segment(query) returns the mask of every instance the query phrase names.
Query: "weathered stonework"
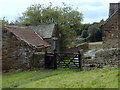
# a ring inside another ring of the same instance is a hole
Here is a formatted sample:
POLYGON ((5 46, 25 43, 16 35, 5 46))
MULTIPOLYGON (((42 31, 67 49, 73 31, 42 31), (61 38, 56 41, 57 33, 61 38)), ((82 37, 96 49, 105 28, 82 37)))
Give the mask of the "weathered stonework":
POLYGON ((2 20, 0 20, 0 80, 1 78, 0 83, 1 88, 2 86, 2 20))
POLYGON ((4 70, 14 68, 20 68, 29 67, 30 65, 30 60, 32 59, 32 55, 34 51, 34 50, 23 41, 18 39, 15 35, 8 31, 4 30, 3 31, 3 35, 2 33, 3 38, 2 49, 2 63, 3 61, 2 66, 3 66, 2 69, 4 70))
POLYGON ((103 67, 107 65, 114 66, 118 66, 120 61, 120 3, 111 3, 110 5, 109 18, 108 18, 103 26, 103 49, 100 50, 95 53, 95 57, 93 59, 89 58, 90 59, 83 57, 83 58, 82 62, 84 70, 85 69, 92 69, 96 67, 103 67))
POLYGON ((89 59, 84 58, 82 59, 83 69, 92 69, 97 67, 100 68, 105 67, 107 65, 114 66, 118 66, 119 64, 120 56, 120 52, 119 54, 120 50, 120 49, 113 48, 115 49, 102 49, 98 51, 95 53, 95 56, 92 60, 91 58, 89 59))
POLYGON ((110 6, 110 12, 109 10, 110 14, 109 17, 106 22, 103 26, 104 31, 103 32, 103 48, 106 49, 115 48, 119 48, 120 40, 120 3, 111 3, 110 6))
POLYGON ((13 27, 3 27, 2 32, 2 39, 3 37, 2 43, 3 41, 2 46, 2 68, 3 70, 14 69, 28 69, 34 67, 39 67, 44 68, 44 61, 45 63, 44 58, 45 60, 44 56, 45 56, 42 52, 46 53, 44 52, 47 50, 49 50, 50 45, 39 37, 38 35, 34 33, 31 29, 25 28, 21 27, 23 28, 13 27), (35 56, 36 55, 38 56, 35 56))
POLYGON ((35 52, 33 55, 33 57, 31 63, 33 67, 42 68, 46 67, 45 66, 45 52, 35 52))

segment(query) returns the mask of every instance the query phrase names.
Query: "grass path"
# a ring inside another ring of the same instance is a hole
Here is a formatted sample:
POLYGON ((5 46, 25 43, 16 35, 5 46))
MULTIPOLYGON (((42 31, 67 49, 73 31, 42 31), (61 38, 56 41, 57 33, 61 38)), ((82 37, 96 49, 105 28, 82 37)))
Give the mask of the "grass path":
POLYGON ((24 84, 28 83, 32 81, 34 81, 48 77, 55 75, 60 73, 61 70, 57 70, 53 71, 49 70, 38 70, 36 71, 29 71, 19 72, 13 73, 3 74, 2 77, 3 75, 2 80, 2 87, 6 88, 10 88, 17 87, 24 84))
POLYGON ((10 87, 25 88, 117 88, 118 86, 118 69, 116 68, 111 68, 107 69, 99 69, 88 71, 70 70, 61 69, 53 70, 46 70, 28 71, 20 72, 7 74, 3 74, 3 88, 8 87, 6 88, 10 87))

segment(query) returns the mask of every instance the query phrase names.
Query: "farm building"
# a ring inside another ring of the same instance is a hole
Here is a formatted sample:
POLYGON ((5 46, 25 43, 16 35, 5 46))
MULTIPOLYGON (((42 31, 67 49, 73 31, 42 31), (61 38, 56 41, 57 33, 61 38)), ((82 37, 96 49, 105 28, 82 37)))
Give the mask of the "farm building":
POLYGON ((105 49, 116 48, 120 48, 119 45, 120 47, 120 3, 110 3, 109 14, 109 18, 108 18, 103 26, 104 29, 103 34, 103 48, 105 49))
POLYGON ((54 24, 40 24, 42 25, 32 26, 27 26, 30 28, 39 36, 44 40, 51 45, 51 49, 50 47, 52 53, 55 48, 58 52, 59 50, 58 37, 57 26, 54 24))
MULTIPOLYGON (((49 44, 34 32, 32 29, 23 27, 8 26, 4 26, 2 29, 2 34, 3 32, 2 36, 3 40, 2 47, 2 61, 3 69, 2 67, 3 71, 5 69, 16 68, 20 68, 29 67, 33 65, 33 53, 38 52, 45 52, 45 48, 50 49, 51 45, 49 44)), ((41 61, 40 59, 39 61, 41 61)))

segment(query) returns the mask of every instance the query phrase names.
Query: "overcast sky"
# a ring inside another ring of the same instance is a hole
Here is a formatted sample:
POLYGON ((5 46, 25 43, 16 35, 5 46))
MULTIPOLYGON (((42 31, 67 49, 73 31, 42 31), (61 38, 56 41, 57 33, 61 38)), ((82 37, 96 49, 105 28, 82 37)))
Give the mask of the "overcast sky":
POLYGON ((106 20, 106 18, 108 18, 109 7, 109 3, 116 3, 120 1, 120 0, 1 0, 0 3, 0 17, 1 19, 4 15, 9 21, 16 21, 14 20, 18 18, 17 17, 21 15, 23 11, 24 12, 26 9, 26 8, 30 6, 31 4, 38 3, 42 4, 47 5, 50 3, 48 2, 52 2, 54 6, 61 6, 61 3, 64 2, 68 5, 72 5, 74 7, 78 7, 78 11, 82 12, 83 14, 83 23, 88 23, 97 22, 101 20, 102 19, 106 20))

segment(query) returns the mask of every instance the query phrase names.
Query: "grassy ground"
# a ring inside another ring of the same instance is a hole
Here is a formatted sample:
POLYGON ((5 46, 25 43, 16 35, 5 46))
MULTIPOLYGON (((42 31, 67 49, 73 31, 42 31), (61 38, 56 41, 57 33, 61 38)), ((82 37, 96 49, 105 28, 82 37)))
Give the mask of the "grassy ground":
POLYGON ((2 74, 0 72, 0 90, 1 90, 2 86, 2 74))
POLYGON ((92 43, 88 43, 91 44, 102 44, 102 42, 90 42, 92 43))
POLYGON ((97 69, 89 71, 70 70, 63 69, 51 70, 44 70, 28 71, 12 73, 7 74, 3 74, 3 78, 2 87, 5 88, 10 88, 14 87, 21 88, 117 88, 118 86, 118 69, 116 68, 110 68, 108 69, 97 69))
POLYGON ((92 49, 101 49, 102 47, 102 42, 92 42, 90 43, 89 44, 89 48, 92 49))

